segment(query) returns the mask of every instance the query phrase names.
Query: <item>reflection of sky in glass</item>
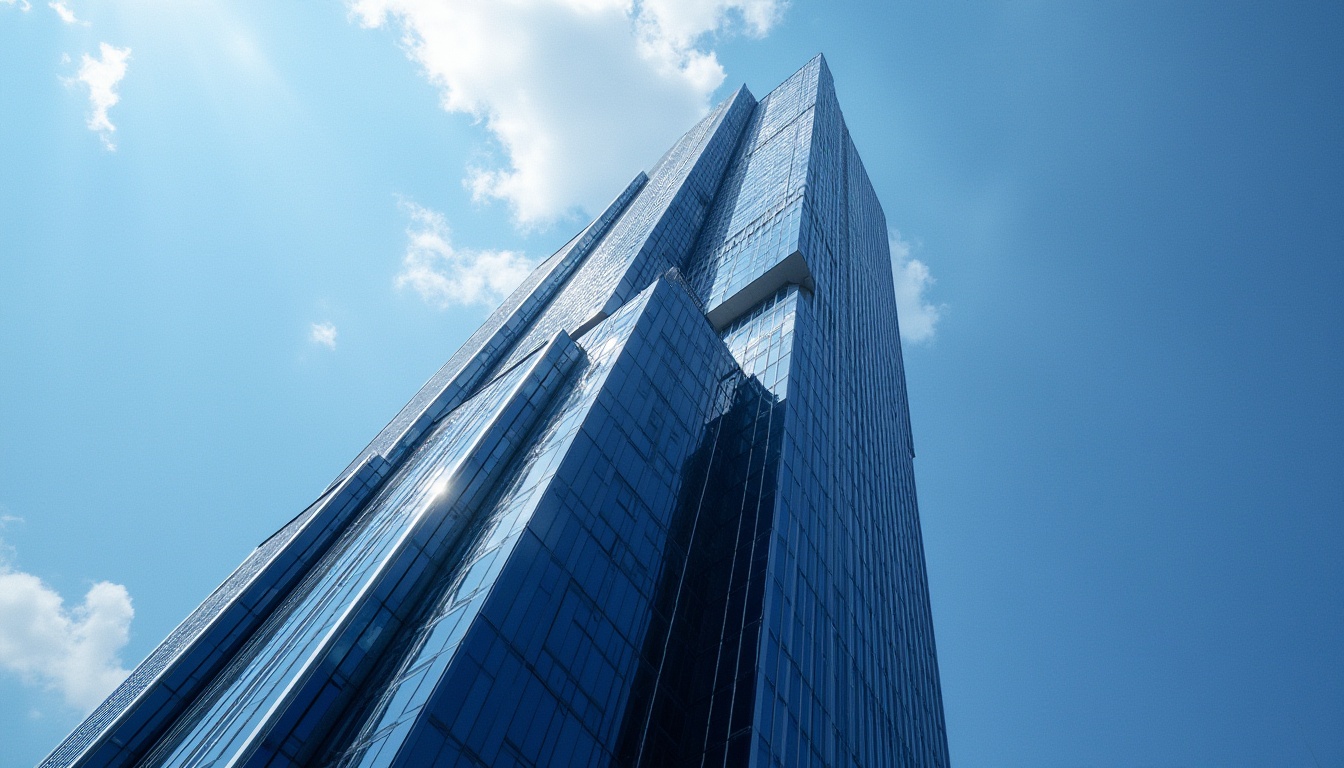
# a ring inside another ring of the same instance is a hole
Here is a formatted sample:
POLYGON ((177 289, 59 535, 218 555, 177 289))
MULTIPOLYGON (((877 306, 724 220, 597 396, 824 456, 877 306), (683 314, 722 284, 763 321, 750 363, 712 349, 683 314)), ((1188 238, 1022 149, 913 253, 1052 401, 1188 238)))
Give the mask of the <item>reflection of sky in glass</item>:
POLYGON ((197 703, 168 743, 178 744, 170 753, 162 745, 154 764, 168 766, 209 765, 232 754, 249 736, 360 593, 381 572, 378 566, 414 528, 414 523, 446 489, 455 468, 482 427, 528 368, 520 365, 445 418, 407 464, 407 470, 393 477, 291 596, 216 682, 206 699, 197 703))

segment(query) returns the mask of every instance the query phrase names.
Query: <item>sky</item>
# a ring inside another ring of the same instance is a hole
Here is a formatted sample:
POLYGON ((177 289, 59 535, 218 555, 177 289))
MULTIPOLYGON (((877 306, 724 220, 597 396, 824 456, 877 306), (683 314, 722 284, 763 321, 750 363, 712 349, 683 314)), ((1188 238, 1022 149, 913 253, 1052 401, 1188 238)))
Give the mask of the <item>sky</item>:
POLYGON ((951 755, 955 766, 1344 766, 1344 75, 1344 5, 1152 0, 942 3, 733 0, 369 0, 278 3, 255 0, 0 0, 0 768, 34 765, 261 540, 310 502, 537 262, 562 244, 703 113, 743 82, 761 97, 818 51, 827 55, 848 125, 887 214, 900 304, 923 529, 951 755))

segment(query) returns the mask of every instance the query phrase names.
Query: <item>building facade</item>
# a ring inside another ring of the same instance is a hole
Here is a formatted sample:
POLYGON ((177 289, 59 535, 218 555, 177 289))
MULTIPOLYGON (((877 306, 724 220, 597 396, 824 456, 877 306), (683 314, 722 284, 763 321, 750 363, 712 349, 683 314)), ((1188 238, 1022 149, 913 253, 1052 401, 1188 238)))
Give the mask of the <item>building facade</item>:
POLYGON ((913 474, 913 456, 885 218, 841 115, 826 62, 818 57, 759 102, 743 87, 690 130, 647 174, 640 173, 597 219, 539 266, 316 501, 257 548, 41 765, 66 766, 947 766, 948 756, 913 474))

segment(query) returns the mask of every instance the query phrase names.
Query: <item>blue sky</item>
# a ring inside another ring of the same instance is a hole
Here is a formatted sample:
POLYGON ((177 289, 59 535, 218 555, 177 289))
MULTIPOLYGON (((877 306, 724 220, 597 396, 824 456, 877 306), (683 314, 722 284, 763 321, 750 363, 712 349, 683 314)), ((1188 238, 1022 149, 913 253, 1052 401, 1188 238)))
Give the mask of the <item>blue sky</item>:
POLYGON ((376 0, 287 3, 198 0, 0 0, 0 767, 33 765, 123 670, 134 665, 262 539, 307 504, 480 322, 514 275, 561 244, 710 104, 744 81, 761 96, 819 50, 827 54, 851 131, 894 228, 922 514, 952 757, 958 766, 1327 766, 1344 764, 1344 148, 1344 8, 1336 3, 1093 2, 873 3, 561 0, 511 3, 376 0))

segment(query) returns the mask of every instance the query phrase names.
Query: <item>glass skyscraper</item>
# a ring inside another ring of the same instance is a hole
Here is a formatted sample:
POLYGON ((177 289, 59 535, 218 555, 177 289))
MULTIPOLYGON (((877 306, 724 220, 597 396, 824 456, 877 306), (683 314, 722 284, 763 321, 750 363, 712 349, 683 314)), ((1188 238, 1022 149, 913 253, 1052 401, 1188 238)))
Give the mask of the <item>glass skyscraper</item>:
POLYGON ((846 128, 825 61, 819 56, 760 101, 743 87, 684 135, 648 173, 640 173, 597 218, 536 270, 311 505, 264 542, 46 760, 42 766, 947 766, 948 754, 912 467, 913 455, 885 217, 846 128))

